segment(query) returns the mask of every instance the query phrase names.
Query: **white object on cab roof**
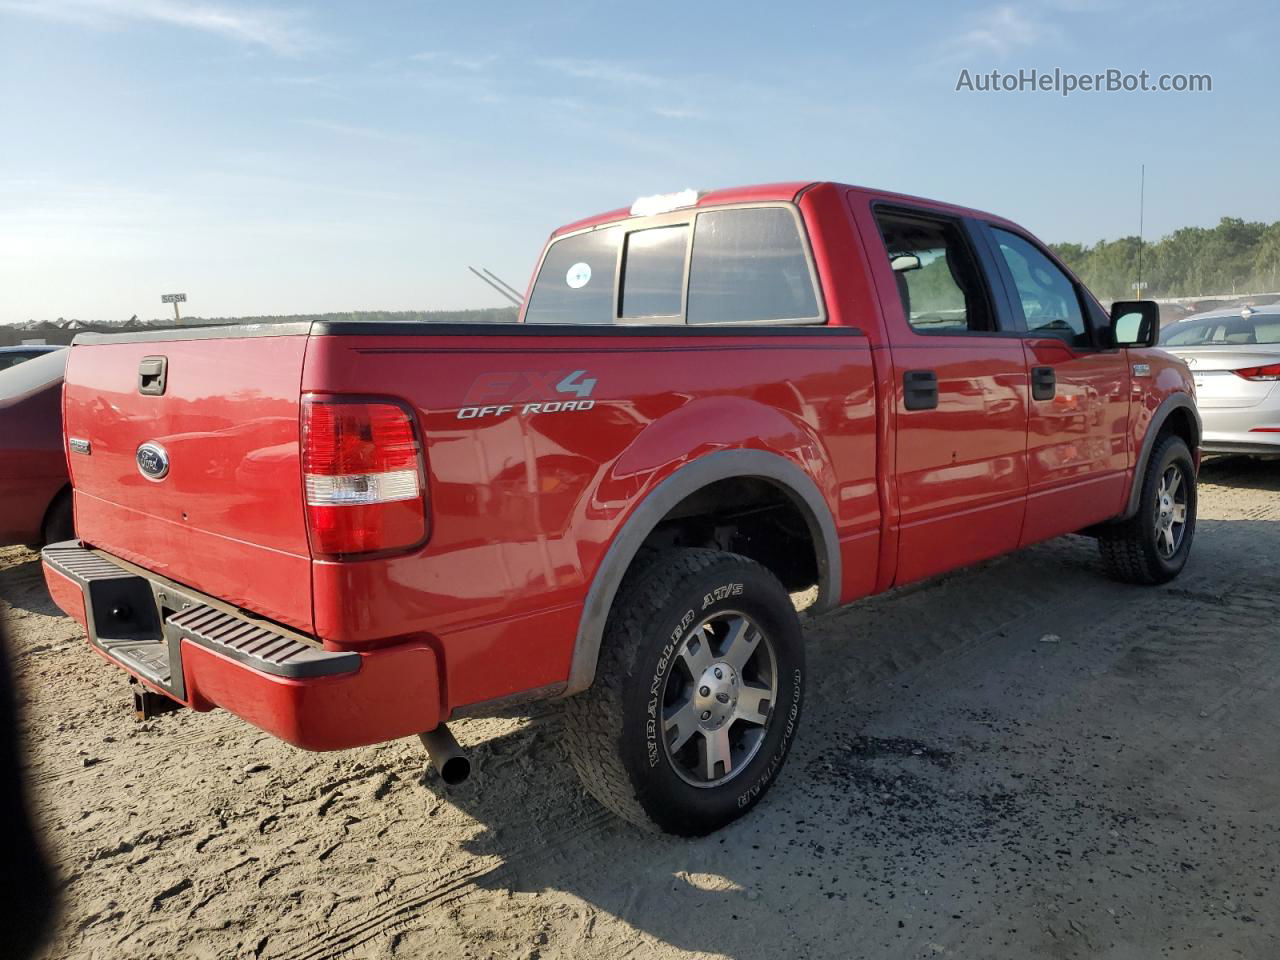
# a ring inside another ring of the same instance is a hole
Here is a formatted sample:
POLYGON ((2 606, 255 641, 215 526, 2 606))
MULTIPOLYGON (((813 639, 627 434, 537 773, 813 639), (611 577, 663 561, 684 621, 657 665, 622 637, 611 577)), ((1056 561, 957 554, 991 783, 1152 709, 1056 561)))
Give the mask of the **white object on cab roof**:
POLYGON ((668 212, 685 207, 695 206, 700 196, 700 192, 690 188, 678 192, 638 197, 630 208, 630 215, 635 216, 648 216, 668 212))

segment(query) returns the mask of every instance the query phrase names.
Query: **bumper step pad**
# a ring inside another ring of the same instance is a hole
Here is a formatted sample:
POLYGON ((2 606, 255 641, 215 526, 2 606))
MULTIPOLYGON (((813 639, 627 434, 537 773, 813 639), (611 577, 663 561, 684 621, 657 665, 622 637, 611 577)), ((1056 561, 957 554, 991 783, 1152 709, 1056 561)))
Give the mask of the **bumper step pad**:
POLYGON ((166 623, 188 639, 238 660, 262 672, 288 677, 307 677, 324 676, 353 671, 359 667, 360 658, 357 653, 327 651, 256 622, 204 605, 197 605, 167 617, 166 623))
POLYGON ((90 642, 131 672, 146 679, 179 700, 186 700, 180 660, 183 639, 235 660, 259 672, 286 678, 309 678, 353 672, 361 667, 358 653, 326 651, 315 641, 266 621, 215 607, 212 599, 166 580, 152 579, 113 561, 110 557, 71 541, 47 546, 42 553, 47 564, 77 583, 84 594, 90 642))

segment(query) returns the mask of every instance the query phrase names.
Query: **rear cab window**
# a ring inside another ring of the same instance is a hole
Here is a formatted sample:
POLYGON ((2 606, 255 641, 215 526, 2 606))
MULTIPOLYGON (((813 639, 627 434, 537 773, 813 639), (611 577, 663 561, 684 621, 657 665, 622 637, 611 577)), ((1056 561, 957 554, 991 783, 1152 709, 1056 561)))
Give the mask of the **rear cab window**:
POLYGON ((679 318, 682 312, 685 264, 689 231, 687 224, 631 231, 627 234, 622 269, 619 317, 623 319, 679 318))
POLYGON ((612 322, 615 273, 622 230, 616 226, 569 236, 551 244, 546 253, 526 311, 525 323, 602 324, 612 322))
POLYGON ((586 324, 645 323, 668 324, 825 323, 809 248, 794 205, 772 204, 681 210, 653 217, 633 219, 557 239, 550 244, 538 272, 524 317, 526 323, 586 324))
POLYGON ((1188 321, 1165 328, 1160 338, 1161 345, 1173 346, 1226 345, 1232 346, 1280 344, 1280 316, 1266 315, 1253 317, 1216 317, 1193 321, 1188 321))

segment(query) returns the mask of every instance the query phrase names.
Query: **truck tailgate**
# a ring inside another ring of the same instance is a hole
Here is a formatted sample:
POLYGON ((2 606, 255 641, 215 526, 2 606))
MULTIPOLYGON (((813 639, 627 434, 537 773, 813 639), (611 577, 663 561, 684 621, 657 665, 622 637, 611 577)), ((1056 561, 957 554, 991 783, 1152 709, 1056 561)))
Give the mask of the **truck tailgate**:
POLYGON ((310 633, 312 626, 310 555, 303 507, 299 457, 299 392, 307 335, 185 337, 175 330, 173 339, 77 343, 68 362, 64 399, 65 427, 75 499, 77 536, 85 542, 187 586, 310 633), (164 361, 163 393, 142 393, 140 371, 155 373, 159 357, 164 361))

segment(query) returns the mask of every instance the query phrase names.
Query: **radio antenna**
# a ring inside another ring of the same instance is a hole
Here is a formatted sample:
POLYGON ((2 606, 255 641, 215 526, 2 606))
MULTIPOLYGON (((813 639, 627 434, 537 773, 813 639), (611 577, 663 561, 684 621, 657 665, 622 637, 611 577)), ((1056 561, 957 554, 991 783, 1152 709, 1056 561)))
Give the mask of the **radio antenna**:
POLYGON ((511 294, 521 300, 523 300, 523 295, 515 288, 504 281, 487 268, 482 268, 484 273, 491 279, 499 284, 511 294))
POLYGON ((1142 267, 1144 223, 1145 189, 1145 163, 1140 166, 1140 190, 1138 247, 1137 256, 1137 284, 1136 299, 1143 299, 1142 267))
POLYGON ((522 299, 514 295, 494 280, 491 279, 472 266, 468 266, 469 271, 503 297, 511 302, 514 306, 518 307, 522 305, 522 299))

